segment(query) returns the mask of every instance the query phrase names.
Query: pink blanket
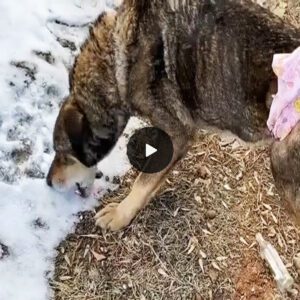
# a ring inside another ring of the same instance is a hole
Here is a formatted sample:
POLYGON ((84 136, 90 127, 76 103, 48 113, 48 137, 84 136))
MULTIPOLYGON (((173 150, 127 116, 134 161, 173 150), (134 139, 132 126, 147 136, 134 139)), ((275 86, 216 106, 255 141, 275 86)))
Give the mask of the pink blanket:
POLYGON ((278 78, 278 89, 277 93, 274 97, 271 107, 269 117, 267 123, 269 129, 273 134, 275 138, 282 140, 287 136, 300 119, 300 47, 290 54, 278 54, 274 55, 272 66, 274 71, 278 78))

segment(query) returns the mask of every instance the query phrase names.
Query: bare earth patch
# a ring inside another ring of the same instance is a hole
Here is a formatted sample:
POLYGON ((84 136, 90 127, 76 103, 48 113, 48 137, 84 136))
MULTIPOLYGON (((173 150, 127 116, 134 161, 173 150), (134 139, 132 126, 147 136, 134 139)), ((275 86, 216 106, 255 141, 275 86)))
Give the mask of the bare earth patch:
POLYGON ((240 270, 235 278, 236 287, 235 285, 236 292, 234 295, 233 299, 238 300, 243 299, 247 299, 252 300, 259 299, 266 300, 275 298, 274 287, 274 283, 270 279, 266 270, 267 270, 261 260, 253 259, 253 252, 252 255, 249 251, 249 256, 245 256, 244 260, 242 261, 240 270))
MULTIPOLYGON (((223 141, 216 135, 200 135, 198 140, 184 160, 179 163, 156 198, 133 222, 125 231, 117 233, 104 233, 94 226, 93 213, 84 213, 75 233, 70 235, 58 248, 55 279, 52 283, 56 293, 56 300, 67 299, 198 299, 298 299, 297 285, 292 295, 280 295, 268 267, 260 257, 258 247, 255 241, 255 233, 260 232, 277 248, 297 283, 299 282, 297 270, 293 265, 293 258, 300 251, 299 236, 300 230, 296 228, 289 215, 281 207, 279 198, 276 194, 269 168, 268 148, 248 148, 223 141)), ((134 177, 132 173, 124 178, 120 189, 105 198, 101 203, 101 207, 111 201, 122 200, 128 193, 134 177)))

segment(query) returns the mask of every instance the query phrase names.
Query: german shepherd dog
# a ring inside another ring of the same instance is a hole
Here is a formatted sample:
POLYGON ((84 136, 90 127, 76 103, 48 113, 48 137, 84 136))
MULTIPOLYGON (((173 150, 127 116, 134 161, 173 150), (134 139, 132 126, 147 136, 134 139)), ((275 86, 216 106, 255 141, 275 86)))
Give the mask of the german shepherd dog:
MULTIPOLYGON (((95 219, 98 226, 112 230, 118 230, 128 225, 138 212, 150 201, 175 163, 185 155, 197 131, 204 123, 231 131, 245 141, 256 141, 268 138, 266 123, 269 107, 268 103, 269 95, 276 92, 276 81, 271 68, 273 54, 290 52, 300 45, 300 31, 263 8, 246 0, 125 0, 115 14, 103 13, 95 23, 70 74, 70 94, 61 107, 54 130, 54 147, 56 154, 47 176, 47 183, 57 190, 64 191, 77 185, 83 196, 87 196, 94 182, 97 163, 110 153, 123 131, 130 116, 138 115, 150 121, 152 125, 165 131, 172 139, 174 150, 173 158, 167 168, 155 174, 141 173, 137 178, 128 196, 120 203, 111 203, 97 213, 95 219)), ((282 142, 274 142, 271 151, 272 168, 276 184, 284 198, 290 202, 296 211, 298 205, 298 188, 300 184, 300 156, 297 151, 300 146, 299 126, 282 142)))

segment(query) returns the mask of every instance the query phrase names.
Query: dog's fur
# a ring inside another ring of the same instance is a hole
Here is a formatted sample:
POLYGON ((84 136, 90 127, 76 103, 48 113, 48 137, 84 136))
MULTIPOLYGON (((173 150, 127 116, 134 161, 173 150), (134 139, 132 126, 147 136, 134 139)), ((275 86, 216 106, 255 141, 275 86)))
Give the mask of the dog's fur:
POLYGON ((95 24, 88 39, 76 61, 70 77, 70 94, 62 106, 54 131, 54 144, 56 155, 47 178, 47 183, 58 189, 65 189, 78 182, 83 188, 90 189, 95 171, 95 164, 106 156, 113 147, 124 128, 130 116, 138 115, 149 120, 153 125, 162 129, 171 136, 174 147, 173 159, 167 168, 156 174, 140 173, 128 197, 119 204, 110 204, 96 215, 96 223, 103 228, 117 230, 129 224, 139 210, 149 202, 174 164, 186 153, 197 129, 204 122, 222 129, 228 129, 246 141, 256 141, 267 137, 266 130, 270 91, 274 91, 275 78, 271 68, 273 54, 291 51, 300 45, 300 35, 299 31, 264 9, 248 1, 236 0, 211 1, 207 0, 125 0, 116 15, 108 14, 101 15, 95 24), (78 170, 70 172, 71 167, 78 170))

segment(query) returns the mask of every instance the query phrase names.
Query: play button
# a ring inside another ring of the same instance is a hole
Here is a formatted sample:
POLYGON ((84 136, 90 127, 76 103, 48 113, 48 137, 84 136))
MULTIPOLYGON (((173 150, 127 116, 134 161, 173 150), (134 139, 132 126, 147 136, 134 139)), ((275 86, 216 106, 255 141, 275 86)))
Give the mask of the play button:
POLYGON ((147 173, 154 173, 162 171, 163 169, 167 167, 172 159, 173 153, 173 147, 171 139, 167 133, 162 130, 158 128, 152 127, 147 127, 138 130, 131 136, 127 146, 127 155, 132 166, 142 172, 147 173))
POLYGON ((157 152, 157 149, 148 144, 146 144, 146 151, 145 156, 146 158, 157 152))

